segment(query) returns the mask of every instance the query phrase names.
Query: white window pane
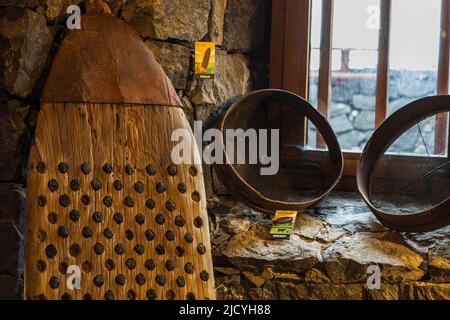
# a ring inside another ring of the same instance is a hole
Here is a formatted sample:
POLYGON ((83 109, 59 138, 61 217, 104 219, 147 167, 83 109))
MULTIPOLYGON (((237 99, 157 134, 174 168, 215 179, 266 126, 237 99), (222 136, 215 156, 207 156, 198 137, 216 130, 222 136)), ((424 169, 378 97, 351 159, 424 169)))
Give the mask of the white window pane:
POLYGON ((318 71, 320 66, 320 53, 319 49, 311 49, 310 60, 310 70, 313 71, 318 71))
POLYGON ((334 7, 333 53, 339 49, 340 55, 333 54, 332 61, 333 69, 331 83, 330 123, 337 136, 342 149, 348 151, 360 151, 372 134, 375 126, 375 105, 376 71, 379 25, 379 0, 334 0, 334 7), (341 64, 340 68, 336 68, 339 62, 341 64))
POLYGON ((341 61, 342 57, 342 53, 341 50, 332 50, 332 54, 331 67, 332 71, 340 70, 342 66, 341 61))
POLYGON ((439 44, 440 22, 440 14, 441 0, 393 0, 392 5, 391 28, 390 63, 391 69, 398 70, 417 70, 421 71, 436 70, 438 63, 439 44))
POLYGON ((352 69, 374 69, 377 67, 378 55, 378 51, 374 50, 354 50, 350 51, 350 56, 349 67, 352 69))
MULTIPOLYGON (((389 113, 393 112, 410 102, 426 96, 435 95, 437 91, 437 70, 439 58, 440 16, 441 0, 396 0, 392 2, 391 25, 390 65, 389 100, 389 113)), ((429 152, 434 153, 435 146, 434 141, 436 130, 435 117, 421 123, 427 144, 426 149, 422 144, 422 137, 417 146, 413 138, 417 136, 417 128, 413 128, 391 148, 390 152, 406 152, 425 155, 429 152)))
POLYGON ((333 37, 333 47, 336 48, 363 49, 377 49, 378 45, 379 8, 379 0, 334 0, 334 20, 333 24, 334 28, 333 37))
POLYGON ((311 47, 314 48, 319 48, 320 46, 321 24, 322 0, 313 0, 312 3, 312 11, 311 32, 311 47))

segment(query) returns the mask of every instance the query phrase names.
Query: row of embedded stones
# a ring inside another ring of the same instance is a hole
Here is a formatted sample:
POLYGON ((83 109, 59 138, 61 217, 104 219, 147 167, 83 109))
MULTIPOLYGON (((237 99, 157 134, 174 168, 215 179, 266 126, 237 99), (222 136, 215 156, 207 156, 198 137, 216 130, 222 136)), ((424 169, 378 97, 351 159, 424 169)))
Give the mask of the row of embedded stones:
MULTIPOLYGON (((155 300, 159 299, 155 290, 154 289, 150 289, 146 291, 146 296, 148 300, 155 300)), ((127 300, 136 300, 137 296, 136 291, 132 289, 129 289, 126 294, 127 300)), ((105 300, 115 300, 116 296, 112 290, 107 290, 104 296, 105 300)), ((174 290, 171 289, 167 291, 166 296, 165 296, 167 300, 175 300, 176 295, 174 290)), ((188 292, 186 295, 186 300, 194 300, 197 298, 193 292, 188 292)), ((72 300, 73 298, 69 293, 65 293, 61 296, 61 300, 72 300)), ((83 300, 93 300, 92 294, 86 292, 83 296, 83 300)), ((37 297, 41 300, 46 300, 47 298, 45 294, 41 294, 37 297)))
MULTIPOLYGON (((45 254, 51 261, 57 254, 57 249, 52 243, 45 248, 45 254)), ((77 244, 72 244, 69 249, 70 256, 78 257, 81 252, 81 247, 77 244)), ((129 257, 125 262, 126 269, 133 270, 137 267, 135 259, 129 257)), ((98 257, 104 253, 104 247, 101 243, 97 242, 93 247, 95 253, 98 257)), ((96 275, 93 279, 93 284, 98 287, 102 287, 104 283, 103 275, 96 275)), ((156 268, 154 259, 147 259, 144 264, 145 269, 152 271, 156 268)), ((59 282, 58 277, 52 276, 49 281, 49 287, 56 290, 59 286, 59 282)), ((184 263, 184 271, 189 275, 194 274, 194 265, 190 262, 184 263)), ((106 271, 112 271, 115 267, 115 263, 113 259, 107 259, 104 264, 106 271)), ((156 283, 160 286, 164 286, 166 283, 165 275, 159 273, 155 278, 156 283)), ((47 263, 41 259, 37 263, 37 270, 43 274, 47 268, 47 263)), ((146 282, 146 278, 144 274, 140 273, 135 278, 135 282, 142 287, 146 282)), ((169 259, 165 261, 165 269, 169 272, 175 271, 175 263, 169 259)), ((117 244, 114 248, 115 253, 120 256, 125 253, 125 247, 121 244, 117 244)), ((82 268, 84 272, 90 273, 92 265, 90 261, 83 261, 82 268)), ((166 253, 166 249, 160 244, 155 247, 155 251, 157 255, 161 256, 166 253)), ((144 245, 138 244, 134 247, 134 251, 139 255, 143 255, 145 250, 144 245)), ((125 279, 124 275, 120 274, 115 277, 115 282, 121 286, 125 285, 125 279)), ((148 241, 154 241, 155 235, 151 230, 147 230, 144 235, 148 241)), ((182 257, 185 251, 180 245, 175 248, 175 256, 182 257)), ((177 286, 181 288, 185 286, 185 280, 182 276, 178 276, 176 280, 177 286)), ((201 242, 197 247, 197 252, 201 255, 206 254, 206 248, 201 242)), ((208 281, 209 275, 207 271, 202 270, 199 275, 202 281, 208 281)), ((67 269, 67 263, 61 262, 59 265, 58 270, 64 275, 67 269)), ((125 231, 125 236, 130 242, 134 237, 134 233, 130 230, 125 231)), ((105 299, 114 299, 115 297, 110 289, 105 295, 105 299)), ((193 239, 192 235, 186 234, 184 238, 187 243, 192 243, 193 239)), ((146 293, 148 298, 156 298, 154 290, 150 290, 146 293)), ((166 298, 170 299, 174 297, 172 289, 167 292, 166 298)), ((61 230, 68 230, 61 227, 57 230, 61 237, 66 238, 66 233, 61 234, 61 230)), ((172 232, 168 231, 166 237, 169 241, 173 241, 172 232)), ((45 239, 45 235, 39 234, 38 239, 45 239)), ((91 234, 86 235, 83 228, 83 236, 90 238, 91 234)), ((62 299, 68 299, 67 293, 62 299)), ((131 293, 127 297, 134 297, 131 293)), ((110 239, 106 233, 105 238, 110 239)))
MULTIPOLYGON (((52 260, 57 254, 57 249, 52 243, 45 247, 45 255, 52 260)), ((79 257, 82 248, 77 243, 70 245, 69 254, 74 257, 79 257)), ((66 209, 71 204, 68 195, 62 195, 59 199, 59 204, 66 209)), ((48 282, 51 289, 59 289, 59 278, 53 275, 48 282)), ((98 242, 92 247, 97 256, 104 254, 104 245, 98 242)), ((69 237, 69 229, 64 226, 59 226, 58 235, 65 239, 69 237)), ((146 283, 146 276, 140 272, 135 278, 135 282, 141 287, 146 283)), ((58 182, 52 178, 47 184, 49 191, 54 192, 58 190, 58 182)), ((147 259, 143 265, 149 272, 155 270, 155 262, 151 259, 147 259)), ((93 279, 93 284, 98 287, 102 287, 104 283, 103 275, 96 275, 93 279)), ((69 212, 69 219, 76 223, 80 218, 79 212, 74 209, 69 212)), ((156 283, 160 286, 166 285, 166 278, 162 273, 155 276, 156 283)), ((185 219, 179 214, 174 220, 174 224, 181 228, 185 226, 185 219)), ((130 270, 134 270, 137 262, 132 258, 128 258, 125 262, 125 266, 130 270)), ((37 270, 42 273, 46 271, 47 265, 44 260, 37 260, 37 270)), ((102 223, 103 217, 101 212, 96 211, 92 215, 92 220, 96 223, 102 223)), ((184 266, 184 271, 190 275, 194 274, 194 265, 188 261, 184 266)), ((92 229, 86 226, 81 231, 82 236, 87 239, 92 237, 92 229)), ((114 237, 114 231, 107 227, 102 233, 108 241, 114 237)), ((114 245, 115 254, 122 255, 126 252, 122 243, 114 245)), ((115 266, 114 260, 108 258, 105 262, 105 270, 112 271, 115 266)), ((63 162, 57 166, 58 171, 64 175, 68 172, 69 166, 63 162)), ((143 233, 148 241, 153 241, 156 235, 150 228, 143 233)), ((98 191, 102 186, 101 180, 95 179, 90 183, 93 190, 98 191)), ((136 244, 133 249, 136 254, 143 255, 146 248, 141 244, 136 244)), ((175 270, 175 263, 170 259, 165 262, 165 269, 170 272, 175 270)), ((73 191, 78 191, 82 188, 78 180, 71 180, 70 186, 73 191)), ((167 171, 170 176, 177 176, 177 166, 172 164, 168 166, 167 171)), ((141 225, 145 224, 145 216, 139 212, 135 217, 136 224, 141 225)), ((146 186, 140 181, 135 183, 134 188, 137 193, 142 193, 146 186)), ((52 211, 48 216, 49 224, 57 224, 57 214, 52 211)), ((165 206, 171 213, 177 208, 173 200, 168 200, 165 206)), ((155 247, 156 254, 160 256, 166 254, 166 249, 160 244, 155 247)), ((120 274, 115 277, 115 282, 121 286, 125 285, 125 276, 120 274)), ((165 234, 165 238, 169 241, 175 241, 175 233, 169 229, 165 234)), ((123 215, 118 212, 113 215, 113 220, 120 225, 123 221, 123 215)), ((46 173, 45 163, 38 162, 35 169, 40 173, 46 173)), ((83 163, 80 167, 81 171, 87 175, 92 171, 87 163, 83 163)), ((128 195, 123 202, 129 208, 134 207, 134 200, 128 195)), ((109 195, 103 198, 104 207, 112 207, 112 199, 109 195)), ((124 237, 129 241, 134 240, 134 231, 127 229, 124 237)), ((197 247, 197 252, 201 255, 206 254, 206 246, 201 242, 197 247)), ((165 193, 165 187, 163 182, 159 181, 156 186, 157 193, 165 193)), ((159 213, 155 218, 155 222, 159 225, 164 225, 165 217, 159 213)), ((156 169, 151 165, 147 165, 146 170, 147 174, 153 177, 156 173, 156 169)), ((177 286, 181 288, 185 286, 185 278, 179 275, 176 280, 177 286)), ((108 300, 116 299, 113 290, 108 290, 103 297, 108 300)), ((40 242, 44 242, 47 238, 45 231, 39 230, 37 236, 40 242)), ((91 270, 91 262, 85 260, 82 265, 83 269, 88 274, 91 270)), ((203 269, 199 274, 201 280, 206 282, 209 278, 209 273, 203 269)), ((184 241, 189 244, 195 240, 190 232, 184 234, 184 241)), ((147 299, 157 299, 155 290, 151 289, 146 292, 147 299)), ((194 220, 194 226, 200 229, 203 225, 203 220, 197 216, 194 220)), ((67 268, 67 263, 61 262, 58 268, 61 273, 65 275, 67 268)), ((106 174, 112 174, 112 165, 104 164, 102 168, 106 174)), ((180 246, 176 246, 175 253, 178 257, 182 257, 185 250, 180 246)), ((133 175, 134 169, 131 165, 127 164, 124 169, 127 175, 133 175)), ((118 192, 123 188, 121 180, 116 180, 113 185, 118 192)), ((166 299, 175 299, 175 292, 171 289, 166 292, 166 299)), ((45 207, 47 203, 44 196, 39 196, 38 201, 40 207, 45 207)), ((155 204, 152 199, 147 199, 146 208, 155 209, 155 204)), ((187 189, 184 183, 180 183, 177 190, 181 193, 185 193, 187 189)), ((135 293, 131 288, 126 295, 130 299, 137 298, 135 293)), ((197 176, 197 169, 193 166, 188 170, 191 176, 197 176)), ((192 195, 192 199, 197 202, 201 200, 196 190, 192 195)), ((89 198, 86 194, 82 198, 83 205, 89 205, 89 198)), ((62 299, 71 299, 70 294, 66 293, 61 296, 62 299)), ((195 295, 189 292, 186 299, 194 299, 195 295)), ((90 294, 85 294, 83 298, 88 299, 92 298, 90 294)), ((46 298, 43 293, 38 298, 46 298)))
MULTIPOLYGON (((57 180, 52 179, 47 182, 48 189, 52 192, 57 191, 59 186, 57 180)), ((64 194, 59 197, 59 202, 61 206, 66 207, 70 206, 70 200, 68 195, 64 194)), ((95 192, 102 188, 102 182, 96 178, 91 181, 90 185, 95 192)), ((70 188, 74 191, 79 191, 81 188, 80 180, 74 179, 70 181, 70 188)), ((57 165, 59 173, 66 174, 70 168, 66 163, 62 162, 57 165)), ((134 184, 134 190, 140 194, 144 192, 145 188, 144 183, 139 181, 134 184)), ((163 193, 167 190, 163 181, 158 181, 156 184, 156 191, 159 193, 163 193)), ((42 162, 38 162, 35 167, 37 172, 43 174, 46 170, 46 165, 42 162)), ((170 176, 176 176, 177 172, 177 166, 173 164, 168 166, 167 171, 170 176)), ((157 171, 153 165, 149 165, 145 168, 148 176, 155 176, 157 171)), ((126 206, 130 208, 134 206, 134 199, 130 196, 126 196, 123 201, 126 206)), ((103 199, 103 204, 108 208, 112 206, 113 200, 111 196, 105 196, 103 199)), ((87 176, 91 171, 89 164, 83 163, 80 167, 81 171, 87 176)), ((173 200, 168 200, 165 205, 168 210, 172 212, 177 208, 173 200)), ((131 165, 126 163, 125 170, 126 174, 130 176, 134 174, 135 168, 131 165)), ((120 191, 123 187, 122 180, 116 179, 113 184, 115 190, 120 191)), ((47 201, 45 195, 38 196, 38 203, 40 207, 44 207, 47 201)), ((103 165, 103 171, 107 174, 112 174, 112 166, 108 163, 103 165)), ((191 195, 192 200, 196 202, 200 202, 200 195, 198 191, 194 191, 191 195)), ((187 188, 184 183, 179 183, 177 188, 180 193, 187 193, 187 188)), ((81 199, 82 205, 88 205, 90 201, 89 195, 82 195, 81 199)), ((153 209, 155 205, 153 199, 148 199, 145 204, 149 209, 153 209)), ((195 166, 191 166, 189 172, 191 176, 196 176, 198 172, 195 166)))

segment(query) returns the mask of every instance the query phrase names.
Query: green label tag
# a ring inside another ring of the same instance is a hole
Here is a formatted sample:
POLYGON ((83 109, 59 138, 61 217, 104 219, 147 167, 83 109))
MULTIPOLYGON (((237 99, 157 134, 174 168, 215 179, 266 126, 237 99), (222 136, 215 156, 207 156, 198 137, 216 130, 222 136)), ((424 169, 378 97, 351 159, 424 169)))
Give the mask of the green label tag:
POLYGON ((272 225, 270 232, 271 239, 290 239, 294 226, 296 218, 297 212, 295 211, 277 211, 273 218, 272 225))

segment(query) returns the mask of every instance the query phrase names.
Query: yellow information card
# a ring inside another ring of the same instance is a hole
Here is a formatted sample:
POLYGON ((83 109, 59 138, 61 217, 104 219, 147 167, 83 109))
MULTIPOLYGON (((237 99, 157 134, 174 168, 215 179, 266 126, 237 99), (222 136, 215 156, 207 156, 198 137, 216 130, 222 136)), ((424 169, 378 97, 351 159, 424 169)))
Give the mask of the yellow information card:
POLYGON ((202 79, 210 79, 214 78, 215 70, 215 42, 195 42, 195 77, 202 79))
POLYGON ((297 211, 284 211, 278 210, 280 211, 276 211, 274 218, 273 216, 272 226, 270 231, 270 235, 271 239, 289 239, 292 233, 294 227, 297 214, 297 211))

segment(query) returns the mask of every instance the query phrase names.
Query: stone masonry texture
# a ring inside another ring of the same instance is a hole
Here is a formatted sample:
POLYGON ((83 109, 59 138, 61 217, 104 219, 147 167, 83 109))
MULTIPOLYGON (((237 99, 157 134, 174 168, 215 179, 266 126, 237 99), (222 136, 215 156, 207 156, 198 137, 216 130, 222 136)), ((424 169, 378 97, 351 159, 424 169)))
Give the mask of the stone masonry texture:
MULTIPOLYGON (((232 97, 245 94, 253 89, 264 87, 268 82, 268 35, 270 16, 270 1, 216 0, 180 0, 162 1, 140 0, 105 0, 109 5, 113 14, 129 23, 137 32, 152 51, 172 82, 180 97, 190 124, 195 120, 206 120, 222 102, 232 97), (218 53, 217 62, 217 77, 213 80, 195 81, 193 75, 194 41, 216 41, 218 53)), ((41 91, 55 54, 68 31, 65 25, 67 15, 66 10, 69 5, 78 4, 84 12, 87 0, 1 0, 0 5, 0 200, 2 204, 0 214, 0 299, 16 299, 22 297, 23 283, 23 235, 26 218, 26 169, 28 154, 33 135, 41 91)), ((211 182, 208 178, 206 182, 208 193, 212 194, 211 182)))
POLYGON ((434 299, 450 299, 450 271, 449 226, 433 232, 417 234, 392 232, 381 225, 356 193, 334 192, 323 202, 314 208, 299 214, 291 239, 287 241, 274 241, 268 239, 271 217, 254 211, 230 199, 210 199, 209 212, 211 218, 214 265, 216 276, 218 297, 224 299, 300 299, 305 300, 328 299, 367 299, 371 300, 434 299), (367 281, 369 277, 368 270, 369 266, 377 266, 381 272, 381 283, 379 289, 368 288, 367 281))

